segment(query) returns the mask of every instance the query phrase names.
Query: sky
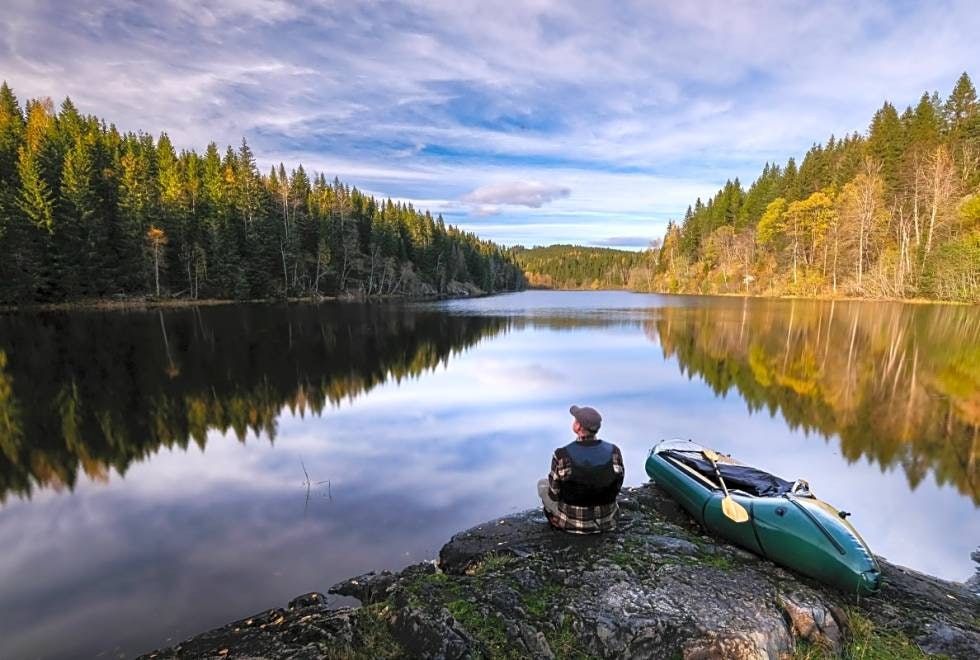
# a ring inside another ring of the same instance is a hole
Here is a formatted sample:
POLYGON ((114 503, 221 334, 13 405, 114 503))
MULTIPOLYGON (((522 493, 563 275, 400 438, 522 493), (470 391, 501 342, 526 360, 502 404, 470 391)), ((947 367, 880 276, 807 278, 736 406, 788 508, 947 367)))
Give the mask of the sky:
POLYGON ((928 90, 947 96, 961 72, 980 77, 980 13, 973 2, 621 2, 555 1, 331 2, 275 0, 159 0, 149 3, 123 1, 5 0, 0 19, 0 75, 21 99, 70 96, 83 113, 95 114, 125 130, 166 131, 178 147, 202 150, 212 140, 223 146, 247 139, 264 171, 280 162, 337 177, 367 192, 442 213, 447 222, 504 244, 544 245, 558 242, 642 249, 699 197, 708 198, 731 177, 749 184, 767 161, 783 162, 831 136, 863 130, 886 98, 902 109, 928 90))

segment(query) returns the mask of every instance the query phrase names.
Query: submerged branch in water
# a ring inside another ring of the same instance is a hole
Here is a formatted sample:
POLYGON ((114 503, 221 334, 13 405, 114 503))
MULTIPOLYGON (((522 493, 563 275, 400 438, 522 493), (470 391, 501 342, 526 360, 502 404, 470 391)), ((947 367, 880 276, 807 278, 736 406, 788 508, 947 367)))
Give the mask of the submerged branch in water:
POLYGON ((306 492, 304 508, 304 516, 306 515, 311 495, 311 489, 312 485, 318 485, 327 484, 327 497, 329 502, 332 502, 332 493, 330 480, 320 481, 313 483, 305 466, 305 462, 301 459, 301 464, 305 477, 303 484, 306 488, 306 492))

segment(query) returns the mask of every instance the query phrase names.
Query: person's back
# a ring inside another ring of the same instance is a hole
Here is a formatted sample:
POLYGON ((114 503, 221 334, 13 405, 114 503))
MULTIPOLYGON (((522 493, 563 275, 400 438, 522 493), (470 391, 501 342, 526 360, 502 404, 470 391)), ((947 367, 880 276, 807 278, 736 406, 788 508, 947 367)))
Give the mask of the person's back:
POLYGON ((576 435, 576 440, 554 451, 549 479, 539 481, 538 490, 550 522, 555 527, 572 533, 596 533, 615 529, 618 510, 616 499, 624 479, 622 454, 616 445, 596 438, 601 422, 601 416, 593 408, 572 406, 570 411, 575 419, 572 428, 576 435))

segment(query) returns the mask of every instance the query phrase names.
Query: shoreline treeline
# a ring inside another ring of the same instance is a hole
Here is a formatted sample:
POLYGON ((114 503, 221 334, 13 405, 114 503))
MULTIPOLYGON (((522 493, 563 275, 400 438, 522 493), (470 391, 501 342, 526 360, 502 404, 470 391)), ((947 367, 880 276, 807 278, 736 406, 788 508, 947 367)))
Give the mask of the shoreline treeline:
POLYGON ((670 221, 665 235, 632 264, 628 275, 622 273, 623 259, 615 259, 596 248, 557 245, 515 254, 533 285, 557 288, 625 288, 666 293, 819 296, 902 299, 911 297, 980 303, 980 104, 969 76, 963 73, 946 101, 936 93, 923 95, 915 107, 908 107, 901 113, 888 101, 876 113, 866 135, 855 133, 812 146, 799 165, 793 157, 783 166, 767 162, 760 176, 745 190, 739 180, 729 181, 707 202, 698 199, 680 222, 670 221))
POLYGON ((650 266, 639 278, 648 290, 687 293, 743 293, 767 295, 845 295, 875 298, 925 297, 945 300, 980 301, 980 104, 969 76, 964 72, 945 102, 937 93, 923 94, 916 106, 900 112, 888 101, 876 112, 866 135, 855 134, 813 145, 798 166, 792 157, 784 167, 769 162, 747 191, 736 178, 705 203, 698 199, 679 224, 671 221, 659 250, 651 253, 650 266))
POLYGON ((517 264, 521 266, 531 288, 562 289, 622 289, 630 286, 630 276, 633 269, 642 264, 645 258, 642 253, 606 248, 559 244, 526 248, 522 246, 513 247, 510 252, 517 264))
POLYGON ((50 100, 30 100, 23 111, 8 84, 0 85, 0 303, 67 302, 83 299, 154 295, 158 297, 245 299, 320 296, 334 294, 383 295, 419 295, 521 289, 524 278, 502 247, 461 230, 408 204, 378 200, 321 173, 308 174, 301 165, 290 172, 281 164, 262 176, 247 142, 222 154, 212 142, 202 156, 191 149, 177 152, 165 132, 156 140, 146 133, 122 133, 96 116, 82 116, 68 98, 56 112, 50 100))

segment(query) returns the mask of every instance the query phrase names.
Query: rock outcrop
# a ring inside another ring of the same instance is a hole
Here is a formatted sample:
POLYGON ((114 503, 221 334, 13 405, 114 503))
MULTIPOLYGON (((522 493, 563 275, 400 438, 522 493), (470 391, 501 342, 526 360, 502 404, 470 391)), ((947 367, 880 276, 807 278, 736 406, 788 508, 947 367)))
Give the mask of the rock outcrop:
POLYGON ((417 564, 395 573, 366 574, 335 585, 329 591, 358 598, 362 607, 330 610, 316 592, 296 599, 284 609, 274 609, 187 640, 172 648, 148 654, 146 658, 317 657, 506 658, 662 657, 746 659, 787 657, 802 649, 832 657, 848 650, 855 643, 876 645, 889 654, 943 654, 953 658, 980 658, 980 598, 962 585, 939 580, 882 561, 885 580, 881 594, 857 600, 785 570, 725 542, 705 535, 661 490, 651 485, 623 491, 619 530, 602 536, 575 536, 551 530, 540 512, 530 511, 485 523, 457 535, 441 550, 438 562, 417 564))

